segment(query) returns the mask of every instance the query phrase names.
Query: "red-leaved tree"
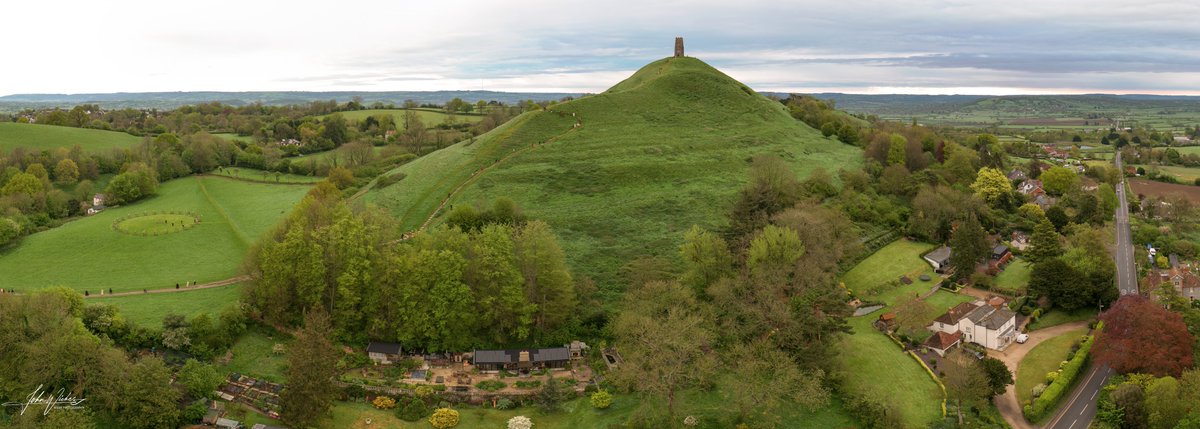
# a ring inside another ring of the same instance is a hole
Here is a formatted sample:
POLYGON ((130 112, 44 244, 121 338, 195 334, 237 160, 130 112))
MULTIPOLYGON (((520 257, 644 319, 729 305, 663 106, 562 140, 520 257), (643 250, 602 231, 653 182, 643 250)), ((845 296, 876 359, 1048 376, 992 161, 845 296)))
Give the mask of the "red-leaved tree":
POLYGON ((1109 310, 1099 316, 1104 323, 1103 329, 1094 347, 1094 356, 1098 362, 1122 373, 1149 373, 1159 376, 1169 376, 1179 377, 1182 371, 1192 366, 1193 361, 1191 345, 1192 339, 1180 315, 1169 311, 1146 298, 1138 295, 1122 296, 1109 310))

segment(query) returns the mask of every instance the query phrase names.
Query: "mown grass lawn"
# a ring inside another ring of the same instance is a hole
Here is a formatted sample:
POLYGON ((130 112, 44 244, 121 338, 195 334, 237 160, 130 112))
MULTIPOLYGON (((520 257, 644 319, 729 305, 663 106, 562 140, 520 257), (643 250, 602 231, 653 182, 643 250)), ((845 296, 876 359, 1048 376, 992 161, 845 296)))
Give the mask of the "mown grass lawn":
MULTIPOLYGON (((0 122, 0 150, 7 152, 17 147, 23 147, 35 152, 59 148, 71 148, 78 144, 85 152, 99 152, 106 151, 112 148, 129 148, 141 142, 142 138, 121 132, 58 126, 9 122, 0 122)), ((48 170, 54 166, 47 166, 48 170)))
POLYGON ((1032 322, 1027 325, 1027 330, 1031 331, 1050 327, 1072 322, 1092 319, 1096 317, 1098 313, 1098 308, 1085 307, 1068 312, 1060 309, 1054 309, 1042 315, 1036 322, 1032 322))
POLYGON ((190 318, 201 313, 208 313, 215 320, 223 310, 237 302, 240 297, 241 289, 240 285, 230 285, 216 288, 194 290, 176 293, 136 295, 115 297, 97 298, 86 301, 87 304, 111 304, 117 306, 127 321, 146 328, 159 329, 164 317, 169 314, 181 314, 190 318))
POLYGON ((838 347, 838 364, 841 369, 848 390, 896 407, 906 428, 924 428, 941 417, 942 392, 923 367, 910 356, 902 352, 899 346, 871 326, 874 316, 850 318, 849 323, 855 333, 844 337, 838 347))
POLYGON ((891 304, 899 298, 928 291, 939 279, 930 266, 920 255, 934 248, 935 245, 901 239, 893 242, 877 251, 843 275, 842 280, 846 287, 862 299, 885 302, 891 304), (907 275, 914 283, 910 285, 901 285, 897 287, 888 286, 889 283, 898 281, 902 275, 907 275), (919 281, 920 274, 927 274, 933 279, 929 282, 919 281))
POLYGON ((59 285, 93 293, 110 288, 115 292, 167 288, 190 281, 203 283, 235 277, 250 245, 285 216, 307 191, 309 186, 260 184, 217 177, 187 177, 161 184, 157 195, 139 202, 106 210, 96 215, 75 220, 58 227, 31 235, 0 252, 0 289, 32 290, 59 285), (112 223, 123 216, 168 211, 192 212, 199 215, 202 222, 185 230, 157 236, 135 236, 113 230, 112 223))
POLYGON ((222 374, 239 373, 276 382, 284 382, 283 370, 286 364, 286 354, 274 354, 273 346, 278 343, 286 345, 290 344, 291 338, 262 327, 253 327, 234 343, 232 360, 221 368, 222 374))
POLYGON ((1025 290, 1028 284, 1032 267, 1027 261, 1018 258, 1010 262, 1001 273, 996 276, 993 284, 993 288, 1000 292, 1012 295, 1018 295, 1025 290))
MULTIPOLYGON (((461 413, 458 428, 505 428, 508 420, 516 416, 530 417, 537 429, 605 428, 625 423, 641 402, 637 396, 625 394, 617 394, 612 406, 604 410, 594 409, 586 396, 564 403, 560 412, 546 414, 535 408, 525 407, 509 410, 500 410, 485 406, 480 407, 465 405, 453 407, 461 413)), ((393 410, 379 410, 366 403, 336 402, 331 417, 321 422, 319 428, 326 429, 359 428, 402 429, 426 429, 430 428, 427 418, 410 423, 396 417, 393 410), (368 427, 365 421, 369 418, 373 421, 368 427)), ((695 427, 703 429, 727 428, 734 415, 731 404, 718 393, 710 392, 686 391, 680 397, 681 414, 697 416, 700 423, 695 427)), ((795 407, 783 407, 780 416, 786 428, 802 429, 848 428, 857 426, 855 420, 844 411, 839 400, 834 399, 828 406, 809 411, 800 410, 795 407)))
POLYGON ((1019 363, 1015 385, 1018 401, 1023 404, 1032 398, 1032 389, 1037 385, 1046 381, 1047 373, 1058 370, 1060 362, 1065 360, 1072 344, 1078 340, 1086 333, 1088 329, 1081 329, 1072 331, 1044 341, 1032 349, 1019 363))

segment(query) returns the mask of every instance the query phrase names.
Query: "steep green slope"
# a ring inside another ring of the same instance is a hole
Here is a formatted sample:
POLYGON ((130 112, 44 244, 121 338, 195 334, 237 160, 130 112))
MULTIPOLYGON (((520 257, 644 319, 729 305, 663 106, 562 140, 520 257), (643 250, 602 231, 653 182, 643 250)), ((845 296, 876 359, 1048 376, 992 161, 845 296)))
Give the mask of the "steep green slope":
POLYGON ((459 143, 396 169, 407 177, 392 186, 365 194, 365 200, 393 211, 407 228, 417 228, 449 196, 443 215, 454 204, 482 204, 502 195, 516 200, 531 217, 548 221, 560 236, 576 273, 596 279, 604 287, 620 286, 620 268, 641 255, 674 257, 684 231, 694 224, 716 229, 725 223, 724 215, 745 180, 750 158, 759 154, 774 154, 790 162, 798 174, 805 175, 819 167, 832 171, 859 165, 859 150, 823 137, 817 131, 791 118, 779 105, 695 58, 667 58, 650 64, 606 92, 553 106, 547 111, 527 113, 475 140, 459 143))
POLYGON ((90 129, 6 122, 0 122, 0 150, 9 151, 16 147, 22 147, 36 151, 59 148, 70 148, 78 144, 86 151, 104 151, 115 147, 122 148, 131 147, 141 141, 140 137, 118 132, 90 129))

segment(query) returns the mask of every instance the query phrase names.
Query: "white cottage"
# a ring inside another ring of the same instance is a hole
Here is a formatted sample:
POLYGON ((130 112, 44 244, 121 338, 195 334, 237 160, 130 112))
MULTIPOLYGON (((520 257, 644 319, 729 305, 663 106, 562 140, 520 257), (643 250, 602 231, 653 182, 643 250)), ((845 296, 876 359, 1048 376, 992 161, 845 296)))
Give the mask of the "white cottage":
POLYGON ((961 333, 964 341, 975 343, 990 349, 1002 350, 1012 343, 1017 334, 1015 313, 1007 309, 1002 300, 990 305, 981 301, 973 303, 962 303, 935 319, 928 329, 935 332, 943 332, 948 334, 961 333))

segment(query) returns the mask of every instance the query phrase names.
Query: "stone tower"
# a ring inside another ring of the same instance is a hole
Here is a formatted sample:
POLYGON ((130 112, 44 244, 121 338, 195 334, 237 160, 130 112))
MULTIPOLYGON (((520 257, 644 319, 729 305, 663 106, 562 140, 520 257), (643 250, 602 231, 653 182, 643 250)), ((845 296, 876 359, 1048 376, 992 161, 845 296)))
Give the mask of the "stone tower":
POLYGON ((682 37, 675 37, 674 57, 684 57, 684 43, 682 37))

